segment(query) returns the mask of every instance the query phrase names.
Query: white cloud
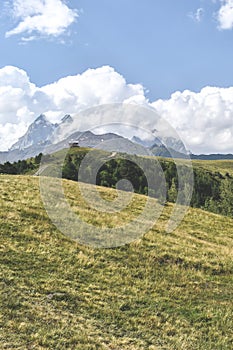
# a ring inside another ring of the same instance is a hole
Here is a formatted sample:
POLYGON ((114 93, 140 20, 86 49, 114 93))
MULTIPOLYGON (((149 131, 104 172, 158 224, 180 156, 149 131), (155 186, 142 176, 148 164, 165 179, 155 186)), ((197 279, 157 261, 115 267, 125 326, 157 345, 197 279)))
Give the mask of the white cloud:
POLYGON ((188 90, 181 92, 175 92, 169 100, 158 100, 152 104, 159 114, 167 120, 177 131, 188 148, 197 153, 229 152, 233 152, 233 102, 232 98, 233 94, 233 87, 227 88, 205 87, 198 94, 188 90))
POLYGON ((18 23, 15 28, 11 30, 6 32, 5 36, 9 37, 13 35, 24 35, 23 40, 33 40, 38 37, 57 37, 65 33, 70 25, 75 22, 78 16, 77 10, 71 9, 67 6, 63 0, 32 0, 28 1, 22 0, 12 0, 11 4, 12 6, 12 16, 18 23))
POLYGON ((65 77, 54 83, 40 88, 31 83, 26 72, 16 67, 6 66, 0 70, 0 150, 6 150, 24 133, 28 125, 41 113, 45 113, 52 122, 58 121, 65 113, 75 114, 82 110, 96 105, 119 102, 134 102, 144 104, 147 102, 145 97, 143 88, 141 84, 136 85, 128 84, 123 77, 112 68, 108 66, 95 69, 90 69, 83 73, 78 75, 65 77))
POLYGON ((202 21, 204 14, 204 9, 202 8, 198 8, 195 13, 189 13, 189 15, 188 16, 193 20, 196 22, 200 23, 202 21))
POLYGON ((228 30, 233 29, 233 0, 221 0, 222 5, 217 14, 218 26, 219 29, 222 30, 228 30))
MULTIPOLYGON (((75 114, 89 107, 116 102, 133 103, 153 106, 161 116, 165 119, 176 129, 187 148, 196 153, 233 152, 233 87, 226 88, 210 87, 205 87, 198 93, 187 90, 182 92, 177 91, 167 100, 158 100, 150 104, 145 97, 143 86, 139 84, 128 84, 124 78, 112 68, 108 66, 88 70, 82 74, 63 78, 54 83, 40 88, 31 82, 26 72, 16 67, 6 66, 0 70, 0 150, 6 150, 23 134, 30 123, 41 113, 45 113, 50 121, 54 122, 59 120, 66 114, 75 114)), ((142 126, 153 129, 153 121, 149 117, 143 121, 142 126)))
POLYGON ((137 85, 127 84, 125 80, 121 75, 114 71, 114 69, 108 66, 95 69, 90 69, 80 75, 75 76, 71 76, 61 79, 57 82, 46 86, 41 89, 53 102, 55 108, 61 112, 68 109, 71 113, 75 113, 82 109, 101 104, 122 102, 128 99, 132 99, 137 100, 141 98, 142 102, 145 100, 143 87, 139 84, 137 85))

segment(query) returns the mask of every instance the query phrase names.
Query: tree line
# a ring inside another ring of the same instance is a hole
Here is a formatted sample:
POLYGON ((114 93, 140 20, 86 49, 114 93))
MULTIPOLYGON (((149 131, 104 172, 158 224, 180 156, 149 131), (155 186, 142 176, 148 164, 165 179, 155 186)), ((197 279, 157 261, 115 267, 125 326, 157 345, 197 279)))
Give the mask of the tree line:
MULTIPOLYGON (((88 164, 87 163, 80 174, 80 166, 84 158, 88 154, 88 149, 80 149, 75 152, 71 150, 66 156, 62 166, 62 177, 67 179, 89 183, 94 183, 100 186, 116 188, 118 182, 123 179, 128 180, 132 185, 135 193, 149 195, 163 201, 163 200, 175 203, 177 199, 180 204, 186 203, 187 196, 189 192, 188 186, 190 181, 189 174, 186 170, 185 165, 180 166, 178 175, 176 164, 171 160, 132 156, 122 154, 112 159, 107 152, 95 150, 89 153, 88 164), (161 185, 165 183, 165 188, 161 185)), ((231 217, 233 217, 233 178, 227 172, 224 176, 219 172, 212 172, 198 167, 194 167, 193 172, 194 177, 193 190, 190 204, 192 207, 199 208, 231 217)), ((13 163, 7 162, 4 164, 0 164, 0 173, 7 174, 27 174, 37 170, 41 160, 42 154, 28 160, 21 160, 13 163)), ((127 186, 122 189, 129 190, 127 186)), ((47 158, 52 159, 53 155, 47 158)))
POLYGON ((0 174, 7 174, 16 175, 25 174, 33 172, 33 170, 37 170, 39 166, 42 157, 42 153, 41 153, 35 157, 25 160, 20 160, 12 163, 8 161, 3 164, 0 164, 0 174))
MULTIPOLYGON (((164 176, 166 185, 165 190, 165 200, 173 203, 180 200, 180 204, 186 203, 188 188, 190 181, 190 172, 185 169, 185 165, 181 165, 178 174, 176 165, 172 160, 145 158, 135 156, 131 156, 129 161, 123 154, 121 158, 106 160, 97 172, 97 176, 94 180, 97 185, 113 188, 115 188, 119 180, 124 179, 129 180, 133 186, 135 192, 141 194, 148 195, 148 187, 147 178, 153 179, 153 186, 156 190, 150 191, 150 195, 159 199, 163 198, 163 190, 161 184, 164 176), (140 160, 144 169, 147 169, 147 177, 140 166, 140 160), (179 190, 181 195, 177 198, 179 190)), ((224 176, 219 172, 212 172, 198 167, 194 167, 193 172, 194 178, 192 195, 190 203, 192 207, 204 209, 215 213, 233 217, 233 179, 227 172, 224 176)), ((79 177, 79 168, 82 161, 86 154, 85 152, 80 152, 68 154, 63 165, 63 177, 75 181, 79 180, 88 183, 93 183, 93 178, 99 159, 103 156, 101 152, 95 151, 90 159, 90 164, 85 167, 85 171, 82 175, 82 178, 79 177)))

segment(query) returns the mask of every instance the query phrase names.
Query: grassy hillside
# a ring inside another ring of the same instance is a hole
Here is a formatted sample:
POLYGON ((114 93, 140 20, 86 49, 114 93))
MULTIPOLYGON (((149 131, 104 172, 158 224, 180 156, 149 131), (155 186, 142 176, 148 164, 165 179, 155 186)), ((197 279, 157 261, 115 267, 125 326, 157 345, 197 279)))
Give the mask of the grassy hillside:
MULTIPOLYGON (((66 158, 65 155, 67 149, 52 155, 49 160, 51 163, 50 169, 54 169, 54 165, 61 162, 62 172, 64 178, 77 181, 80 177, 80 166, 83 162, 84 157, 88 153, 88 161, 86 160, 84 176, 81 181, 91 183, 90 179, 94 179, 98 185, 112 188, 116 187, 117 182, 123 178, 129 180, 133 185, 135 192, 146 195, 148 194, 148 185, 147 178, 153 179, 154 185, 150 187, 150 196, 158 198, 161 200, 165 199, 170 202, 175 202, 179 198, 180 203, 184 204, 185 199, 189 197, 187 189, 192 181, 192 176, 184 160, 177 160, 175 165, 174 160, 161 158, 149 157, 143 157, 132 155, 129 162, 122 153, 118 159, 112 158, 110 154, 103 151, 95 150, 89 153, 87 149, 75 148, 68 151, 66 158), (165 196, 162 187, 163 176, 165 176, 166 183, 165 196), (99 169, 97 175, 94 173, 97 168, 99 169), (179 171, 179 176, 177 169, 176 165, 178 165, 179 171), (102 164, 103 161, 103 165, 99 167, 98 164, 102 164), (178 189, 180 192, 178 197, 178 189)), ((219 214, 228 216, 233 218, 233 177, 231 174, 232 170, 230 167, 233 163, 229 162, 203 161, 193 161, 193 169, 194 183, 190 205, 195 208, 201 208, 219 214)))
MULTIPOLYGON (((115 350, 128 349, 133 350, 144 349, 194 350, 233 349, 233 308, 232 304, 233 270, 232 254, 233 250, 233 220, 196 209, 190 209, 181 226, 171 234, 166 233, 164 228, 173 205, 167 205, 161 218, 154 228, 141 239, 129 245, 115 249, 92 249, 74 243, 60 233, 51 223, 43 207, 39 193, 38 178, 23 176, 13 176, 1 175, 0 180, 1 203, 0 218, 0 257, 1 261, 0 282, 1 291, 0 338, 0 349, 78 349, 82 350, 107 349, 115 350)), ((76 183, 64 180, 65 191, 73 208, 87 219, 101 225, 107 218, 102 215, 96 215, 79 196, 76 183)), ((144 202, 144 196, 136 195, 133 207, 139 211, 144 202)), ((133 211, 129 210, 114 219, 120 223, 130 218, 133 211)), ((111 199, 115 193, 113 189, 100 188, 102 196, 111 199)))
POLYGON ((223 175, 225 175, 227 173, 229 173, 232 177, 233 175, 233 160, 192 160, 193 166, 196 167, 204 169, 210 171, 215 172, 219 172, 223 175))
MULTIPOLYGON (((123 153, 116 157, 116 152, 107 152, 102 150, 92 149, 92 153, 88 148, 75 148, 65 149, 42 158, 42 165, 39 169, 42 154, 27 161, 19 161, 12 164, 8 162, 4 164, 0 165, 0 173, 5 174, 25 174, 29 175, 34 174, 39 175, 44 174, 52 176, 60 176, 58 169, 62 169, 62 176, 67 179, 77 181, 77 180, 89 183, 95 182, 101 186, 115 188, 119 180, 123 178, 131 182, 136 193, 147 195, 149 192, 151 197, 155 197, 165 201, 174 202, 178 199, 182 205, 189 196, 188 189, 192 182, 192 176, 184 160, 178 159, 175 164, 174 160, 160 157, 142 157, 134 155, 129 156, 123 153), (163 181, 163 176, 165 176, 166 186, 160 186, 163 181), (80 175, 80 167, 86 170, 80 175), (148 178, 153 185, 152 187, 148 185, 148 178), (98 169, 97 173, 94 172, 98 169)), ((193 160, 193 166, 194 184, 190 206, 198 208, 233 218, 233 161, 205 161, 193 160)))

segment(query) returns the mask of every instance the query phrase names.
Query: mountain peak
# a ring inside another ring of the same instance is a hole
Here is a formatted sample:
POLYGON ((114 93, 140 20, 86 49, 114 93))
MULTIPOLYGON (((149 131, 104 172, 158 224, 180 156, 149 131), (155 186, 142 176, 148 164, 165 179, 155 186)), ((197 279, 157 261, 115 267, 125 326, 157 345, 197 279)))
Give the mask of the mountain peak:
POLYGON ((40 114, 34 121, 31 125, 39 125, 41 124, 52 125, 44 114, 40 114))
POLYGON ((25 135, 22 136, 10 149, 10 151, 19 149, 20 150, 25 149, 31 146, 41 145, 47 142, 49 142, 51 136, 56 126, 50 122, 48 120, 44 114, 41 114, 40 116, 36 118, 34 122, 30 125, 25 135))
POLYGON ((134 137, 130 140, 133 142, 143 146, 144 147, 149 148, 155 145, 159 146, 161 145, 161 141, 156 137, 155 137, 151 140, 142 140, 140 137, 136 136, 132 136, 134 137))
POLYGON ((61 119, 61 124, 68 123, 74 122, 73 121, 73 117, 72 119, 71 115, 67 114, 61 119))

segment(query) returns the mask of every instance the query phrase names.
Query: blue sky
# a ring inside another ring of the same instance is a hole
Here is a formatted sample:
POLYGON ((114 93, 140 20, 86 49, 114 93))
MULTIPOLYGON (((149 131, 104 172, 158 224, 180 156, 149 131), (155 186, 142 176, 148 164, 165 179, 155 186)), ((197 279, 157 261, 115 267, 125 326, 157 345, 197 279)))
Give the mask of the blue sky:
POLYGON ((196 91, 207 85, 226 87, 232 85, 233 67, 233 48, 232 44, 233 36, 232 31, 218 31, 217 26, 217 20, 213 17, 220 5, 209 0, 201 1, 173 0, 136 0, 120 0, 116 1, 102 0, 97 1, 89 0, 80 0, 78 1, 69 1, 69 6, 79 11, 79 17, 76 22, 70 26, 71 33, 70 37, 63 37, 67 44, 60 44, 60 38, 51 38, 36 40, 23 45, 19 43, 22 36, 18 35, 5 39, 5 32, 13 27, 14 23, 11 17, 2 16, 0 38, 1 51, 0 66, 11 65, 17 66, 27 71, 33 81, 39 86, 47 84, 67 75, 80 73, 89 68, 94 68, 106 65, 112 66, 131 83, 141 83, 149 91, 148 96, 153 100, 159 98, 168 98, 173 91, 188 89, 196 91), (191 17, 199 8, 203 8, 205 12, 200 22, 191 17))
MULTIPOLYGON (((189 120, 192 127, 197 129, 188 147, 196 151, 204 152, 217 151, 212 144, 206 144, 205 135, 199 137, 202 131, 195 125, 206 115, 210 115, 223 99, 225 106, 217 107, 219 115, 209 118, 213 122, 216 118, 216 130, 211 129, 214 136, 220 126, 224 133, 219 136, 219 151, 233 151, 232 130, 233 111, 229 122, 228 110, 230 105, 233 82, 233 0, 176 0, 120 0, 116 1, 106 0, 71 0, 65 2, 61 0, 45 0, 54 11, 50 27, 40 24, 52 16, 42 8, 43 0, 28 0, 26 6, 22 0, 1 1, 0 48, 1 46, 0 69, 4 70, 0 78, 4 86, 7 66, 13 66, 26 72, 28 79, 39 89, 68 76, 82 74, 89 69, 99 69, 104 66, 109 66, 125 80, 125 84, 140 84, 144 89, 143 96, 180 131, 186 142, 191 138, 187 126, 189 120), (182 119, 179 115, 176 120, 172 120, 173 111, 178 115, 181 101, 188 100, 186 95, 196 101, 179 111, 181 116, 188 107, 190 113, 182 119), (206 101, 205 95, 215 95, 216 99, 208 111, 209 102, 204 104, 202 116, 200 118, 202 98, 206 101), (226 113, 226 118, 224 125, 217 124, 222 113, 226 113), (42 13, 46 15, 36 23, 35 15, 42 13), (199 103, 198 110, 193 110, 194 103, 199 103), (193 120, 195 113, 199 113, 195 120, 193 120), (214 87, 218 90, 205 90, 214 87), (229 134, 229 139, 223 139, 229 134), (58 22, 64 25, 59 27, 58 22), (230 88, 222 91, 221 88, 230 88), (187 89, 189 93, 183 93, 187 89)), ((2 130, 11 132, 12 143, 19 136, 18 132, 23 133, 28 125, 36 115, 37 111, 28 106, 19 106, 16 110, 17 117, 14 121, 12 115, 5 113, 6 107, 2 108, 0 102, 0 123, 2 130), (22 114, 23 107, 28 114, 22 114)), ((2 141, 2 149, 11 146, 2 141)), ((58 115, 68 112, 59 110, 58 115)), ((14 78, 11 86, 17 85, 14 78)), ((50 116, 57 114, 51 110, 50 116)), ((11 71, 13 77, 16 71, 11 71)))

